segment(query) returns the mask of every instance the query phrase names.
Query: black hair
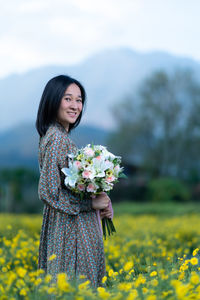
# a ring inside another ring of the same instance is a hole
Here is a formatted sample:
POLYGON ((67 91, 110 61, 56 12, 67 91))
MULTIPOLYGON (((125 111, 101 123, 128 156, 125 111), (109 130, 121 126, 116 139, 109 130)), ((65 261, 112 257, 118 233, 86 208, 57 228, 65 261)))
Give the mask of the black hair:
MULTIPOLYGON (((86 93, 84 88, 81 83, 77 80, 69 76, 65 75, 59 75, 49 80, 46 85, 43 92, 40 102, 37 115, 36 124, 36 128, 40 136, 41 137, 45 135, 48 128, 52 124, 56 121, 58 111, 60 104, 65 92, 69 85, 75 83, 79 87, 81 91, 82 103, 84 108, 86 100, 86 93)), ((69 125, 69 132, 76 127, 77 127, 81 120, 82 114, 83 109, 80 114, 75 123, 69 125)))

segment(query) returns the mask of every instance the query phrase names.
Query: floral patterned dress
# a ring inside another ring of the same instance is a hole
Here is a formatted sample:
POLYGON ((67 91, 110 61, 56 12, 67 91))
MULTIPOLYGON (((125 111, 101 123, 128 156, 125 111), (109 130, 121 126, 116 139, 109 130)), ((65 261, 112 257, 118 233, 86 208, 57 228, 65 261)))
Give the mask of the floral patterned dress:
POLYGON ((64 127, 57 122, 48 128, 45 136, 40 138, 39 147, 39 155, 40 177, 38 190, 40 199, 44 202, 43 219, 40 238, 39 255, 38 267, 47 273, 52 275, 54 280, 56 280, 56 275, 61 272, 65 272, 70 280, 83 274, 90 280, 93 287, 100 286, 102 278, 105 274, 105 262, 104 249, 102 235, 100 231, 96 213, 92 206, 91 199, 81 199, 78 195, 73 193, 63 185, 64 179, 61 169, 67 166, 67 155, 71 153, 75 153, 77 149, 76 146, 69 137, 64 127))

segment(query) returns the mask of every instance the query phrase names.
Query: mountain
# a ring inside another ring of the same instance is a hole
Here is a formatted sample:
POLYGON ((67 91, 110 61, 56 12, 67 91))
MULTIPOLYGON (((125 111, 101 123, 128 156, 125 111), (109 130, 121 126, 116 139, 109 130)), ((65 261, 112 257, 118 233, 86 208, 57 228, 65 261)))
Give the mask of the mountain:
POLYGON ((152 74, 152 72, 163 69, 167 72, 172 72, 176 69, 192 69, 199 80, 200 78, 200 63, 189 58, 175 56, 167 53, 161 52, 140 53, 128 48, 119 48, 117 49, 108 49, 100 52, 88 58, 83 62, 73 66, 51 66, 34 69, 22 74, 14 74, 0 80, 0 167, 26 166, 37 167, 37 156, 38 136, 34 127, 38 106, 43 89, 48 80, 53 77, 60 74, 67 74, 80 80, 83 84, 87 93, 87 106, 80 126, 72 133, 72 137, 78 146, 82 146, 88 143, 105 144, 109 132, 115 127, 117 120, 114 119, 111 113, 111 107, 117 104, 129 94, 134 94, 137 87, 143 79, 152 74))
POLYGON ((82 120, 83 124, 91 125, 106 129, 110 129, 114 127, 116 121, 113 117, 110 110, 111 106, 115 105, 128 94, 133 94, 136 88, 140 82, 154 71, 161 69, 171 72, 176 68, 188 68, 193 70, 200 79, 200 63, 189 58, 179 57, 163 52, 154 52, 140 53, 128 48, 119 48, 117 49, 108 49, 100 52, 86 59, 80 64, 68 66, 49 66, 35 69, 22 74, 14 74, 5 78, 0 80, 0 131, 10 128, 24 122, 34 122, 36 118, 37 110, 41 95, 47 81, 54 76, 61 74, 67 74, 80 80, 85 87, 87 94, 87 108, 82 120))
MULTIPOLYGON (((24 123, 19 125, 0 134, 0 168, 20 167, 20 166, 38 169, 38 161, 37 157, 38 145, 39 137, 33 123, 24 123)), ((89 143, 100 144, 106 144, 106 140, 110 131, 90 126, 86 126, 79 125, 75 130, 71 132, 70 137, 75 143, 79 147, 84 146, 89 143)))

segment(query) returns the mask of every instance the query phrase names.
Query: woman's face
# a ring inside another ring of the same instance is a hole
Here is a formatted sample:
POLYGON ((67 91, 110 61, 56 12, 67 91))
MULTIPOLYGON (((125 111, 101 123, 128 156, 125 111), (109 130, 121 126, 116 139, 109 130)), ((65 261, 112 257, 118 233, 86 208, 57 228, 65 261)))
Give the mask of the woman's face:
POLYGON ((60 106, 58 112, 57 119, 65 128, 68 132, 69 124, 75 123, 75 122, 79 116, 82 110, 83 105, 82 102, 81 91, 79 87, 75 84, 74 83, 69 85, 64 94, 63 98, 61 100, 60 106))

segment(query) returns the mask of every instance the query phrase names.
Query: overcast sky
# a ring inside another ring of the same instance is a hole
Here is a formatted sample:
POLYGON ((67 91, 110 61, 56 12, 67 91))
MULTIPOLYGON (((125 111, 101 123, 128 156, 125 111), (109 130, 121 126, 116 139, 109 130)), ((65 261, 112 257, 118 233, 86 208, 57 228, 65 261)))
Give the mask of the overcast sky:
POLYGON ((191 57, 200 61, 200 40, 199 36, 200 26, 200 0, 194 0, 100 0, 8 0, 4 1, 0 0, 0 76, 1 78, 15 72, 22 72, 37 67, 52 64, 74 64, 95 53, 107 48, 113 48, 119 46, 126 46, 138 51, 145 51, 162 50, 179 55, 191 57))

